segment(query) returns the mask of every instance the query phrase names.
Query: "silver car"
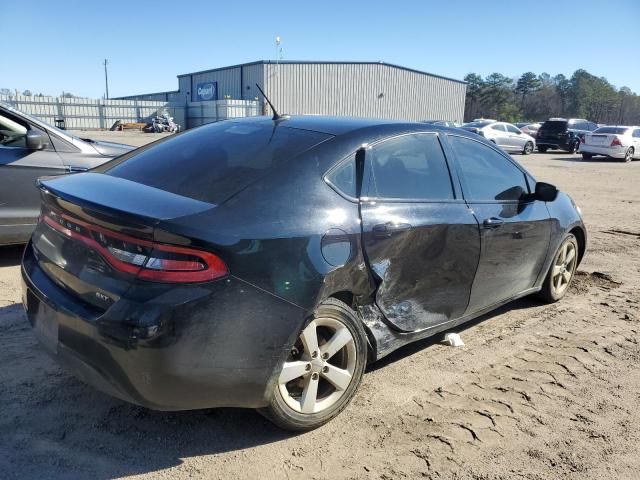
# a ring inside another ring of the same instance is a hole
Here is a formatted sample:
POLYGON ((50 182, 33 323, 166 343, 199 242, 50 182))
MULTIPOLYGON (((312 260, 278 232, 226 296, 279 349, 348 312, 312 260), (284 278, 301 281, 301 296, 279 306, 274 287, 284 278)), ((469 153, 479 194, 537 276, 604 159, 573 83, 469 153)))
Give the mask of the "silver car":
POLYGON ((519 152, 525 155, 531 154, 535 150, 536 144, 535 139, 531 136, 524 133, 514 125, 504 122, 499 122, 492 120, 480 120, 464 124, 462 128, 483 136, 497 145, 507 152, 519 152))
POLYGON ((596 155, 603 155, 611 158, 620 159, 629 162, 633 159, 640 159, 640 127, 634 126, 606 126, 597 129, 593 132, 585 135, 580 146, 580 150, 584 159, 587 160, 596 155))

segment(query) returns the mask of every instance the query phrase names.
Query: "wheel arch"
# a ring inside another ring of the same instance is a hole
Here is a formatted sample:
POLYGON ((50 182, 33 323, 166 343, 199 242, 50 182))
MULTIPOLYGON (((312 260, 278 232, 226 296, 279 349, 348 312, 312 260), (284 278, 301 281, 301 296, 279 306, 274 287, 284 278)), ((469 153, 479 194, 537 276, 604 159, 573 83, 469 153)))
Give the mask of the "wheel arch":
POLYGON ((578 265, 581 262, 586 250, 586 235, 584 231, 580 226, 576 226, 568 232, 575 236, 578 244, 578 265))
POLYGON ((331 294, 326 298, 334 298, 346 304, 353 312, 356 317, 361 323, 366 334, 367 354, 367 364, 371 363, 377 358, 377 343, 374 334, 364 320, 360 310, 358 307, 358 303, 356 294, 349 290, 341 290, 331 294))

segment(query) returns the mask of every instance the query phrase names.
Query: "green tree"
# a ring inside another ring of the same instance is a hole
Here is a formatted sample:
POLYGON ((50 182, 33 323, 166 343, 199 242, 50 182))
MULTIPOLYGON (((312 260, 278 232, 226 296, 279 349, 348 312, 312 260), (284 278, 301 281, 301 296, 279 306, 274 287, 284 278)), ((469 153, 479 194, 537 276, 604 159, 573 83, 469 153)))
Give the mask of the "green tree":
POLYGON ((518 80, 515 88, 515 92, 521 96, 521 100, 520 105, 521 109, 524 109, 525 102, 528 95, 539 90, 542 86, 542 82, 538 78, 535 73, 531 72, 525 72, 518 80))
POLYGON ((561 115, 566 115, 567 106, 567 102, 570 93, 571 85, 568 79, 562 74, 557 74, 553 79, 557 93, 561 103, 560 112, 561 115))
POLYGON ((482 91, 484 87, 484 81, 480 75, 473 73, 469 73, 464 77, 464 81, 467 82, 465 113, 465 120, 472 120, 477 111, 477 107, 481 97, 482 91))
POLYGON ((484 81, 484 87, 481 94, 481 98, 483 105, 483 112, 488 116, 497 117, 501 111, 505 110, 507 104, 513 100, 513 79, 496 72, 487 76, 484 81))

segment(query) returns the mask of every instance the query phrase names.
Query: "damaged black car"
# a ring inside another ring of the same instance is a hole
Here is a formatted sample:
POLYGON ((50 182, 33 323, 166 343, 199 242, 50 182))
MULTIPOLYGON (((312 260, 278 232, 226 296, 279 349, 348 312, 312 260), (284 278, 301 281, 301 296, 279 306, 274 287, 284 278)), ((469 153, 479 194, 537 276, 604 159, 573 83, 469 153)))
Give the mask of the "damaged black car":
POLYGON ((120 399, 161 411, 230 406, 255 408, 284 429, 305 430, 325 424, 347 406, 360 384, 365 367, 405 344, 443 332, 517 298, 534 293, 549 303, 564 297, 586 249, 586 230, 575 202, 551 185, 538 181, 509 156, 482 137, 460 130, 426 124, 311 116, 271 119, 264 116, 205 125, 128 153, 84 174, 39 180, 43 212, 22 260, 23 302, 36 337, 57 360, 82 380, 120 399))

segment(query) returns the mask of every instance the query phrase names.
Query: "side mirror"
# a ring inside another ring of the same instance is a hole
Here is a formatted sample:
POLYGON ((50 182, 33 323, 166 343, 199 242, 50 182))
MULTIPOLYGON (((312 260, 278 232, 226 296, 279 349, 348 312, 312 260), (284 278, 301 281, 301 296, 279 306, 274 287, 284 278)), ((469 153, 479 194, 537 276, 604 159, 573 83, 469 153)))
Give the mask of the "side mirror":
POLYGON ((558 193, 558 189, 553 185, 543 182, 537 182, 535 188, 534 199, 546 202, 550 202, 554 201, 557 197, 558 193))
POLYGON ((29 130, 26 135, 26 146, 29 150, 36 151, 42 150, 49 145, 49 140, 46 135, 41 132, 34 130, 29 130))

